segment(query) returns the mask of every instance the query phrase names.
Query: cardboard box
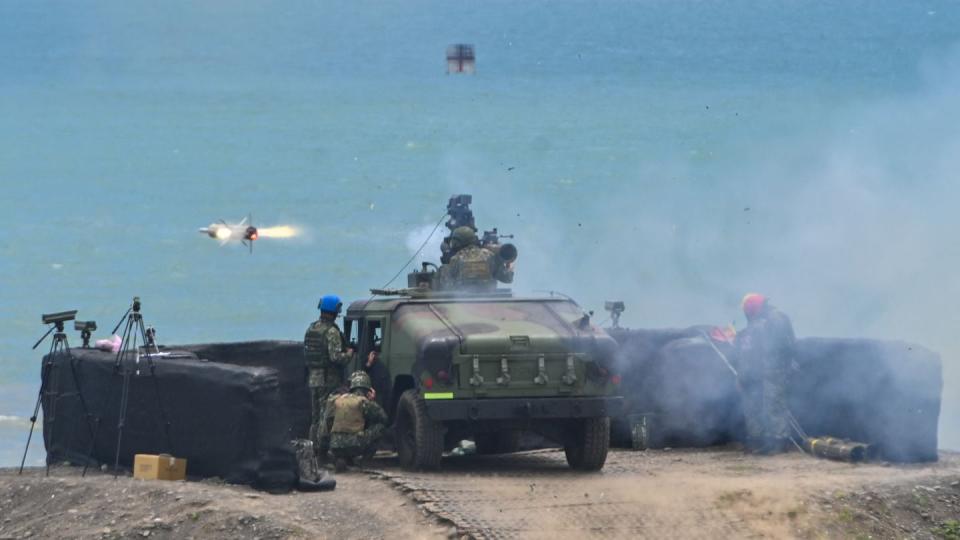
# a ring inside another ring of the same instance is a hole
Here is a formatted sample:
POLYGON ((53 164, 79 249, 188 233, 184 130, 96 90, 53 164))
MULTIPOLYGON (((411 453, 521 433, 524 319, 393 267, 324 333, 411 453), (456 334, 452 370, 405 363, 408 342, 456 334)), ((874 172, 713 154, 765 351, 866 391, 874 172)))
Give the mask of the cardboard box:
POLYGON ((144 454, 136 454, 134 462, 134 478, 142 479, 165 480, 185 480, 187 460, 173 457, 167 454, 156 455, 144 454))

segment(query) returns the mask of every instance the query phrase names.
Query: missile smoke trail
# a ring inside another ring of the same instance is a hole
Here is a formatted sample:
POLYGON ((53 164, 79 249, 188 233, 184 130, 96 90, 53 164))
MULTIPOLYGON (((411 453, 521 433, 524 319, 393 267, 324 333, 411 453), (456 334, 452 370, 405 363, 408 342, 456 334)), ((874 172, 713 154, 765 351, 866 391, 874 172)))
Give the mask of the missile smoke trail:
POLYGON ((258 228, 258 234, 260 238, 290 238, 298 236, 302 233, 300 230, 291 226, 276 226, 272 227, 268 227, 258 228))

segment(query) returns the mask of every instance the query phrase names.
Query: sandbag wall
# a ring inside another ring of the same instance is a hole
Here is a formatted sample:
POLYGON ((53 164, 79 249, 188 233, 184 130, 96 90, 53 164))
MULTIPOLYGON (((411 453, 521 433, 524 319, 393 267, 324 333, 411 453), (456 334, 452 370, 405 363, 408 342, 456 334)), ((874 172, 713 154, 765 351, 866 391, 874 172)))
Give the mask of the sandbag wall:
POLYGON ((811 436, 834 435, 877 445, 881 459, 899 462, 932 461, 937 459, 937 435, 942 387, 941 360, 937 354, 921 346, 900 341, 885 341, 862 339, 806 338, 797 342, 798 370, 791 378, 788 396, 791 409, 800 423, 811 436))
MULTIPOLYGON (((738 438, 744 426, 734 376, 702 335, 711 328, 696 326, 684 329, 645 329, 635 330, 613 329, 607 331, 619 342, 618 369, 622 376, 621 389, 625 399, 624 414, 612 422, 612 443, 617 446, 631 446, 631 415, 645 415, 650 426, 647 444, 653 447, 701 447, 719 444, 738 438)), ((723 354, 731 354, 730 347, 716 344, 723 354)))
MULTIPOLYGON (((796 356, 797 370, 791 374, 788 389, 789 406, 808 435, 842 437, 875 445, 881 459, 902 462, 937 460, 937 433, 942 385, 940 356, 920 346, 902 342, 859 339, 804 338, 797 341, 796 356)), ((621 388, 627 404, 624 415, 614 421, 612 443, 623 446, 630 444, 630 424, 639 415, 646 415, 650 421, 652 446, 705 446, 742 438, 743 420, 733 374, 703 336, 704 326, 683 329, 645 330, 613 330, 609 332, 621 345, 619 362, 623 380, 621 388)), ((719 351, 735 361, 733 347, 716 342, 719 351)))
POLYGON ((250 367, 267 367, 275 370, 279 383, 279 388, 285 416, 288 420, 290 430, 288 435, 289 439, 306 438, 311 420, 311 406, 303 350, 303 342, 289 341, 252 341, 244 342, 180 345, 170 348, 191 352, 204 359, 214 362, 250 367))
MULTIPOLYGON (((120 463, 129 466, 137 453, 168 453, 188 459, 188 475, 217 476, 235 483, 247 483, 273 490, 288 489, 296 480, 296 460, 288 439, 290 429, 280 391, 280 383, 276 370, 262 367, 245 367, 201 360, 189 353, 174 354, 156 359, 153 373, 141 358, 138 372, 131 371, 125 424, 119 449, 120 463), (170 427, 168 441, 164 418, 170 427)), ((55 357, 44 401, 44 439, 49 462, 68 461, 79 463, 87 462, 113 464, 117 446, 123 377, 115 368, 115 354, 75 348, 71 357, 60 355, 55 357), (83 402, 90 413, 85 418, 83 402)), ((131 358, 125 361, 126 368, 135 368, 131 358)))

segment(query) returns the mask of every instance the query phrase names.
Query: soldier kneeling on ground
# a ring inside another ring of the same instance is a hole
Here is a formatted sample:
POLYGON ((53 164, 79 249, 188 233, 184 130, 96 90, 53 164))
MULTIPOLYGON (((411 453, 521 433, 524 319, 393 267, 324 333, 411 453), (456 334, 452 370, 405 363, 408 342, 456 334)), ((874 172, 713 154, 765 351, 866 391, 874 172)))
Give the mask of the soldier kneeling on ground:
POLYGON ((388 419, 386 413, 375 401, 376 393, 373 389, 369 375, 362 371, 357 371, 349 376, 349 392, 331 396, 327 401, 322 429, 320 454, 324 456, 328 450, 335 459, 335 467, 338 472, 343 471, 348 464, 355 465, 357 458, 370 459, 376 451, 379 441, 387 427, 388 419))

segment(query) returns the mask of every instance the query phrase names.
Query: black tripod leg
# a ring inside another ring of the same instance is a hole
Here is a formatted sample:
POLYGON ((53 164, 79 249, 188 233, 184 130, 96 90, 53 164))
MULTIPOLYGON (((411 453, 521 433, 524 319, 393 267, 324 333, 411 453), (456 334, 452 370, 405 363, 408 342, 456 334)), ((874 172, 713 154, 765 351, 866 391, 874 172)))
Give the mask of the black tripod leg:
POLYGON ((118 477, 119 465, 120 447, 121 447, 123 431, 126 418, 126 412, 129 393, 130 379, 130 374, 128 370, 123 373, 123 381, 121 393, 121 402, 119 415, 117 443, 115 453, 114 474, 114 478, 118 477))
POLYGON ((81 405, 81 409, 86 422, 91 440, 86 455, 86 460, 83 471, 82 476, 86 474, 92 455, 96 433, 91 422, 91 415, 82 391, 78 375, 76 369, 75 360, 67 345, 67 352, 69 359, 73 383, 75 387, 81 405))
POLYGON ((121 340, 120 347, 117 352, 117 355, 115 359, 115 370, 120 370, 122 367, 121 361, 128 351, 128 340, 130 337, 130 331, 132 324, 132 320, 129 319, 121 335, 121 340))
MULTIPOLYGON (((51 442, 56 440, 56 409, 60 395, 59 367, 54 360, 65 352, 66 336, 59 329, 54 335, 48 358, 50 359, 50 368, 48 372, 48 381, 44 392, 47 396, 47 410, 44 411, 44 433, 46 430, 46 425, 49 421, 50 428, 49 429, 51 442)), ((48 453, 45 460, 45 476, 49 476, 50 462, 50 454, 48 453)))
POLYGON ((129 366, 124 366, 123 361, 131 351, 137 352, 136 335, 133 331, 134 320, 134 316, 132 313, 128 318, 126 327, 124 328, 123 341, 117 357, 117 369, 121 370, 123 377, 118 424, 117 442, 115 451, 114 478, 118 477, 119 467, 119 460, 123 431, 125 425, 131 380, 131 375, 129 366))
MULTIPOLYGON (((152 356, 148 353, 146 357, 149 367, 151 377, 153 380, 156 398, 161 420, 163 426, 168 452, 175 455, 172 441, 171 430, 171 426, 166 415, 164 405, 160 388, 159 381, 155 374, 156 365, 152 356)), ((142 319, 139 322, 139 327, 144 343, 147 343, 146 334, 142 319)))
POLYGON ((30 419, 32 421, 18 474, 22 474, 26 458, 39 412, 43 396, 46 389, 48 377, 51 366, 52 358, 48 357, 48 360, 44 362, 41 375, 41 385, 33 413, 30 419))
MULTIPOLYGON (((53 360, 60 354, 64 353, 65 336, 59 332, 54 335, 54 340, 51 346, 51 368, 48 376, 49 380, 46 393, 48 394, 48 411, 45 411, 44 422, 44 428, 49 420, 50 428, 50 437, 51 441, 56 441, 56 412, 57 402, 60 396, 59 368, 53 360)), ((48 452, 45 462, 45 476, 49 476, 50 462, 50 456, 48 452)))
POLYGON ((86 454, 87 456, 87 460, 85 463, 81 476, 85 478, 85 475, 88 470, 90 464, 95 458, 93 457, 94 453, 96 439, 98 435, 101 421, 101 417, 97 417, 95 421, 95 426, 92 433, 90 443, 86 454))
MULTIPOLYGON (((91 440, 88 455, 93 455, 96 443, 103 420, 103 416, 97 416, 95 423, 95 427, 94 434, 91 440)), ((107 392, 104 393, 100 403, 101 404, 98 410, 103 414, 103 413, 111 402, 115 387, 115 385, 111 384, 107 392)), ((83 475, 85 475, 88 467, 85 466, 83 475)), ((115 367, 114 374, 119 374, 115 367)))
POLYGON ((161 395, 158 378, 153 374, 154 366, 151 366, 151 371, 158 403, 158 407, 160 411, 161 421, 163 424, 168 451, 170 453, 175 455, 174 450, 171 433, 171 425, 166 415, 161 395))

